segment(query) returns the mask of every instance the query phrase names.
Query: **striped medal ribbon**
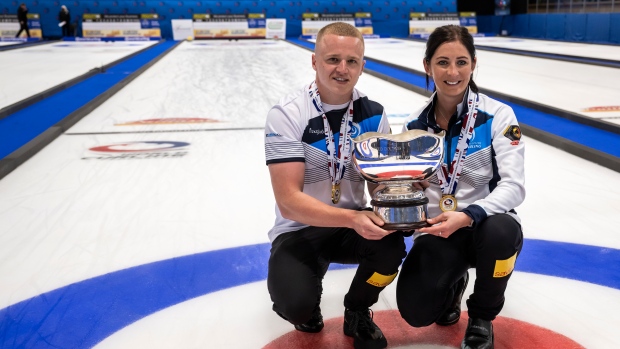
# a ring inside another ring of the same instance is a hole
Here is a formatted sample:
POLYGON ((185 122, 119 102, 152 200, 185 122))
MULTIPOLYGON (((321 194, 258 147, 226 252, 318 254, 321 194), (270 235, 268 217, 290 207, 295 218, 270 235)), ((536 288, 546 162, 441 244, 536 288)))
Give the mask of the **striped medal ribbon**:
POLYGON ((328 164, 332 186, 332 192, 331 199, 334 204, 339 202, 341 194, 340 187, 340 183, 345 171, 346 166, 350 162, 351 134, 353 119, 353 98, 350 102, 341 122, 340 133, 337 151, 336 149, 334 136, 325 113, 321 102, 317 85, 314 81, 309 87, 309 96, 313 99, 313 104, 317 111, 322 114, 325 132, 326 150, 328 160, 328 164))
POLYGON ((455 211, 457 208, 457 202, 455 193, 464 163, 470 142, 472 138, 477 116, 477 109, 479 102, 479 95, 469 89, 468 98, 468 112, 463 121, 455 153, 449 167, 446 163, 442 164, 441 169, 437 171, 437 175, 442 193, 442 197, 439 203, 440 209, 445 212, 448 211, 455 211))

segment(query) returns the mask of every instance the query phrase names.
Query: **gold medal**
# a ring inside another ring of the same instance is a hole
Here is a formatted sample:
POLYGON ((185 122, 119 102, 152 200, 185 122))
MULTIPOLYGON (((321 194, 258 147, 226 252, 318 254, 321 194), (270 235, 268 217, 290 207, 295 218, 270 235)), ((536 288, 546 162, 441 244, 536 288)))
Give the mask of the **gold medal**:
POLYGON ((333 184, 332 187, 332 202, 335 204, 339 202, 341 192, 340 191, 340 185, 339 183, 337 184, 333 184))
POLYGON ((440 208, 443 212, 451 211, 455 211, 457 208, 457 201, 454 195, 452 195, 444 194, 440 200, 439 204, 440 208))

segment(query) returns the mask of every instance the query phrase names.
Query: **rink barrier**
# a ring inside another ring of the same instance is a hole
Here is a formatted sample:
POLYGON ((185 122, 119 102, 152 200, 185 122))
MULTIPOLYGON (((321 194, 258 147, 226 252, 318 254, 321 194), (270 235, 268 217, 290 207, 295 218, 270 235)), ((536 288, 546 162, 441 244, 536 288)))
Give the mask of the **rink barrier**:
MULTIPOLYGON (((66 131, 72 126, 95 109, 161 59, 179 45, 182 41, 177 42, 167 41, 162 41, 154 46, 150 46, 146 51, 142 50, 141 53, 148 53, 151 49, 168 46, 165 50, 129 74, 115 82, 108 88, 104 91, 93 90, 96 96, 65 116, 36 136, 0 160, 0 179, 6 176, 66 131)), ((81 81, 82 84, 103 74, 95 74, 89 78, 81 81)), ((130 59, 121 61, 119 64, 127 63, 131 61, 130 59)), ((59 93, 67 93, 72 89, 65 89, 59 93)), ((118 66, 116 65, 109 67, 112 69, 118 66)), ((133 55, 134 60, 139 56, 133 55)), ((79 88, 75 84, 72 88, 79 88)), ((49 97, 54 97, 58 94, 55 94, 49 97)), ((36 103, 32 107, 36 107, 36 103)))
MULTIPOLYGON (((480 92, 495 98, 512 107, 519 119, 519 123, 525 135, 549 145, 559 148, 569 153, 593 162, 620 173, 620 126, 607 122, 583 116, 483 88, 479 88, 480 92), (562 137, 563 132, 567 137, 562 137)), ((432 85, 426 90, 425 73, 420 71, 379 60, 365 57, 366 62, 364 73, 375 76, 424 96, 430 97, 433 89, 432 85)), ((315 43, 300 39, 287 39, 287 42, 312 51, 315 43)))
POLYGON ((599 151, 595 151, 590 148, 551 133, 529 125, 520 122, 520 126, 523 134, 527 136, 545 143, 546 144, 562 150, 579 157, 595 163, 620 173, 620 160, 618 157, 599 151))
MULTIPOLYGON (((474 44, 477 50, 489 51, 519 55, 547 59, 563 61, 574 63, 594 65, 613 68, 620 68, 620 60, 616 60, 570 55, 526 50, 514 49, 474 44)), ((426 40, 409 37, 408 40, 422 42, 426 42, 426 40)))
POLYGON ((7 117, 14 113, 42 100, 54 94, 73 86, 78 83, 83 81, 115 65, 132 58, 151 47, 146 47, 142 49, 108 64, 93 69, 81 75, 52 87, 48 89, 5 107, 0 110, 0 119, 7 117))
MULTIPOLYGON (((529 108, 564 118, 587 126, 598 128, 602 130, 620 135, 620 125, 603 120, 589 117, 532 101, 516 97, 492 90, 484 88, 479 88, 480 92, 503 100, 522 105, 529 108)), ((389 66, 415 74, 425 77, 425 73, 421 71, 387 62, 375 59, 369 59, 378 63, 389 66)), ((607 60, 592 59, 594 65, 604 65, 603 61, 607 60)), ((564 59, 558 58, 562 60, 570 61, 576 63, 584 63, 583 61, 564 59)), ((493 49, 493 51, 512 54, 511 50, 502 51, 493 49)), ((551 57, 540 57, 538 58, 555 59, 551 57)), ((620 68, 620 62, 617 62, 617 66, 613 66, 620 68)), ((522 55, 537 56, 534 54, 524 54, 522 55)), ((430 96, 430 93, 422 93, 423 95, 430 96)), ((418 41, 420 40, 410 39, 409 40, 418 41)), ((477 49, 481 47, 476 45, 477 49)), ((531 51, 522 51, 526 53, 531 51)), ((557 55, 561 57, 566 55, 557 55)), ((610 60, 607 62, 614 62, 610 60)))
MULTIPOLYGON (((107 90, 80 108, 76 110, 60 121, 57 125, 63 128, 63 132, 66 131, 76 123, 106 101, 149 68, 159 61, 176 47, 182 43, 181 41, 175 43, 157 56, 148 62, 107 90)), ((166 41, 160 41, 160 44, 164 42, 166 41)))
POLYGON ((503 31, 507 35, 514 38, 523 38, 597 44, 610 44, 615 45, 620 44, 620 13, 615 12, 597 13, 589 12, 585 13, 537 13, 500 16, 477 16, 477 23, 479 31, 500 35, 503 31))
MULTIPOLYGON (((60 41, 58 40, 38 40, 34 41, 23 41, 22 43, 13 45, 0 46, 0 52, 29 47, 43 45, 60 41)), ((7 40, 0 40, 3 41, 9 41, 7 40)))
POLYGON ((620 68, 620 61, 607 59, 583 57, 561 54, 554 54, 541 52, 512 49, 502 48, 480 45, 475 45, 476 49, 488 51, 492 51, 502 53, 506 53, 546 59, 565 61, 567 62, 585 64, 614 68, 620 68))

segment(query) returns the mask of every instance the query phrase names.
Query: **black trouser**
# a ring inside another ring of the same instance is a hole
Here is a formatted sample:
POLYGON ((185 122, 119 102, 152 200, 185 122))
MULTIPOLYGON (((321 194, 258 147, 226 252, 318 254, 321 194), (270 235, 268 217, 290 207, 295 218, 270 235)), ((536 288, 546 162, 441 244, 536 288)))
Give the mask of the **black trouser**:
POLYGON ((490 216, 476 227, 460 229, 446 239, 431 235, 422 235, 415 239, 413 246, 403 264, 397 284, 397 304, 402 317, 412 326, 417 327, 427 326, 435 322, 444 311, 451 305, 455 292, 457 281, 472 267, 476 268, 476 276, 474 291, 467 301, 469 318, 478 318, 491 321, 498 315, 504 304, 504 295, 511 273, 507 273, 506 266, 512 264, 507 260, 521 252, 523 240, 521 227, 511 216, 504 214, 490 216))
POLYGON ((30 35, 28 25, 26 21, 24 23, 20 22, 20 30, 17 32, 16 37, 17 39, 24 29, 26 33, 28 38, 30 38, 30 35))
POLYGON ((396 274, 401 263, 406 254, 406 249, 403 236, 398 232, 389 235, 380 240, 366 240, 352 229, 344 228, 330 228, 308 227, 300 230, 279 235, 272 244, 267 283, 274 311, 293 324, 303 324, 309 320, 315 307, 320 301, 322 290, 322 281, 330 263, 355 264, 359 265, 349 290, 344 299, 344 307, 355 310, 366 309, 378 301, 378 296, 385 286, 376 286, 367 282, 376 273, 386 276, 396 274))
POLYGON ((62 33, 63 37, 68 37, 72 36, 72 32, 71 29, 72 25, 70 23, 66 22, 62 27, 62 33))

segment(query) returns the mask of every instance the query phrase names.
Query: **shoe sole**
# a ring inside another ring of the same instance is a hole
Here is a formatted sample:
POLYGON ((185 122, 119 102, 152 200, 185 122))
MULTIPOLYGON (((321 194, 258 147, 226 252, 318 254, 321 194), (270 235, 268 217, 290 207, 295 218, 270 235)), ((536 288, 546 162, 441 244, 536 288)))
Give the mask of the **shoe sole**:
POLYGON ((460 316, 454 320, 450 322, 435 322, 437 325, 442 326, 450 326, 455 324, 459 322, 460 318, 460 316))
POLYGON ((348 330, 348 327, 345 322, 345 324, 343 324, 343 331, 346 336, 354 338, 354 348, 357 349, 382 349, 387 347, 387 341, 384 336, 381 341, 368 342, 364 342, 355 337, 353 333, 348 330))
POLYGON ((297 325, 295 325, 294 328, 298 331, 308 333, 320 333, 324 326, 319 327, 321 328, 314 329, 310 329, 297 325))

